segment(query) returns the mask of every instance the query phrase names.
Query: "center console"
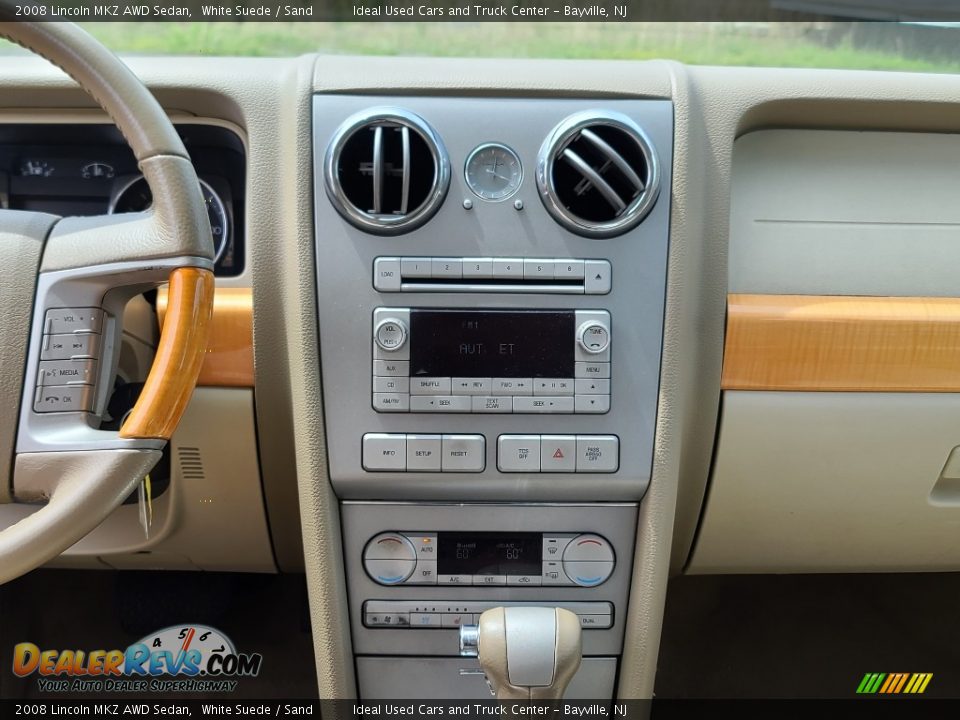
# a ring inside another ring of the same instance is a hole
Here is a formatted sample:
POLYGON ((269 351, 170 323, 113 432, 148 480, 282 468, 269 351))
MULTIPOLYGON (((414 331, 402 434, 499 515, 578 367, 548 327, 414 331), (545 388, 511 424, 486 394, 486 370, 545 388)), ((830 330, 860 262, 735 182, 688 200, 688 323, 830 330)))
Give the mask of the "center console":
POLYGON ((612 697, 623 636, 637 530, 637 506, 650 480, 659 382, 667 256, 673 109, 668 101, 334 96, 314 99, 315 198, 321 359, 330 479, 340 501, 351 630, 361 698, 488 697, 476 660, 458 657, 458 630, 492 607, 560 607, 575 613, 581 624, 583 661, 566 694, 572 698, 612 697))

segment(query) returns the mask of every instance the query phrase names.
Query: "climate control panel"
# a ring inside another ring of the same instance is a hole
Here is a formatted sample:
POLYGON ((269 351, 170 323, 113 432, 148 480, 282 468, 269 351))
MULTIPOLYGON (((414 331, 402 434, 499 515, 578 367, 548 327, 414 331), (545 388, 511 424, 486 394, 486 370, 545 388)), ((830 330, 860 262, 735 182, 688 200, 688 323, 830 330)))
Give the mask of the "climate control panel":
POLYGON ((616 568, 613 546, 603 536, 593 533, 451 532, 382 532, 371 538, 363 550, 363 565, 369 577, 380 585, 436 585, 486 587, 505 586, 525 587, 558 586, 597 587, 607 580, 616 568))

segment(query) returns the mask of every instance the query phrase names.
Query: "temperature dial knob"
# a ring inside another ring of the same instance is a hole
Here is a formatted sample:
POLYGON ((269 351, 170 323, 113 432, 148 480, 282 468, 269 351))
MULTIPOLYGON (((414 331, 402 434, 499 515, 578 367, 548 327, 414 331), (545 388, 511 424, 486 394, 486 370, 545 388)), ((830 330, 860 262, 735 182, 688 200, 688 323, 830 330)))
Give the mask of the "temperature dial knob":
POLYGON ((404 322, 395 318, 386 318, 379 322, 376 326, 374 334, 375 340, 378 346, 383 350, 387 352, 393 352, 399 350, 406 343, 408 335, 407 328, 404 322))
POLYGON ((577 340, 582 349, 586 352, 592 354, 600 354, 607 350, 610 344, 610 331, 606 324, 595 320, 591 320, 582 324, 577 331, 577 340))
POLYGON ((405 582, 413 573, 416 566, 417 552, 410 540, 404 536, 397 533, 381 533, 371 539, 364 550, 363 561, 365 569, 372 579, 376 582, 383 585, 395 585, 405 582))
POLYGON ((565 547, 562 558, 562 568, 572 583, 585 587, 592 587, 600 585, 608 579, 612 573, 615 565, 615 558, 613 549, 609 542, 601 536, 593 534, 582 534, 573 538, 565 547))

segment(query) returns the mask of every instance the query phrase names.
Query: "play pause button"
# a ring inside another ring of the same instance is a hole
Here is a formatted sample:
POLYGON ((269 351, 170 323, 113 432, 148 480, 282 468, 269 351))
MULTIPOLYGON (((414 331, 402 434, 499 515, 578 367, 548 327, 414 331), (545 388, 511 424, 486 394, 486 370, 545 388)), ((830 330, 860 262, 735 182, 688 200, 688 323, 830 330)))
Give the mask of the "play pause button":
POLYGON ((541 472, 575 472, 576 466, 576 436, 560 435, 542 435, 541 440, 541 472))

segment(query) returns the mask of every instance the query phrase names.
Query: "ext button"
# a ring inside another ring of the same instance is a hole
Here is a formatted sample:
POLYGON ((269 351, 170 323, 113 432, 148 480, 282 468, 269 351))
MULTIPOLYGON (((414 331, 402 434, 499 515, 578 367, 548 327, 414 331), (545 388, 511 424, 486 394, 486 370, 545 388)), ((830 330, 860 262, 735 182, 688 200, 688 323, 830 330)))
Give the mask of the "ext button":
POLYGON ((507 584, 506 575, 486 574, 481 575, 473 575, 473 586, 504 586, 507 584))
POLYGON ((44 334, 70 333, 101 333, 103 312, 100 308, 58 308, 48 310, 45 317, 44 334))

